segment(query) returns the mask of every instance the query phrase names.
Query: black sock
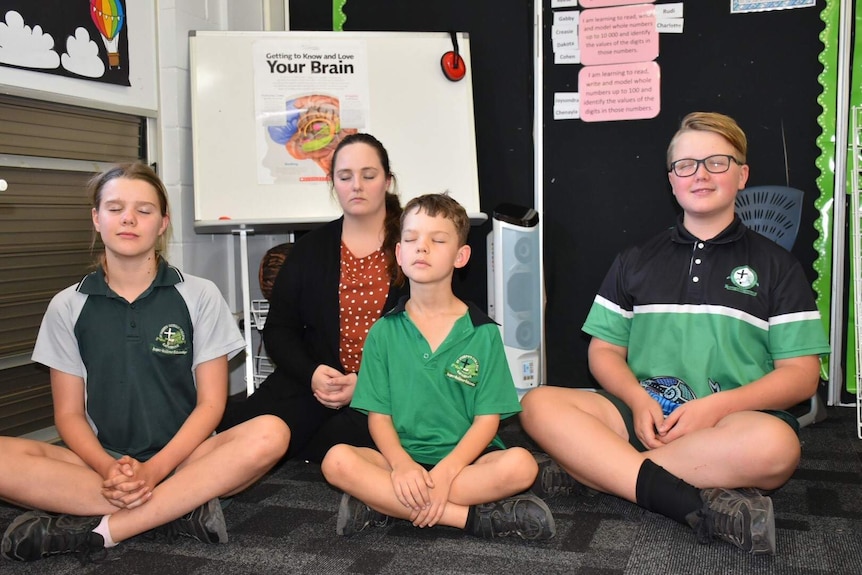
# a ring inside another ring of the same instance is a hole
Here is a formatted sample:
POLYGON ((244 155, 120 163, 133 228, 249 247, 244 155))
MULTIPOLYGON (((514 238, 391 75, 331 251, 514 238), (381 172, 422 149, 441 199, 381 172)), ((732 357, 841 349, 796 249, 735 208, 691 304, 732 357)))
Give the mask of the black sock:
POLYGON ((703 504, 700 495, 700 490, 670 473, 650 460, 645 459, 639 471, 636 486, 636 501, 638 505, 650 511, 658 513, 681 523, 687 525, 686 515, 701 508, 703 504))
POLYGON ((475 504, 468 507, 468 515, 465 524, 464 530, 470 533, 476 531, 473 525, 476 521, 476 513, 477 513, 475 504))

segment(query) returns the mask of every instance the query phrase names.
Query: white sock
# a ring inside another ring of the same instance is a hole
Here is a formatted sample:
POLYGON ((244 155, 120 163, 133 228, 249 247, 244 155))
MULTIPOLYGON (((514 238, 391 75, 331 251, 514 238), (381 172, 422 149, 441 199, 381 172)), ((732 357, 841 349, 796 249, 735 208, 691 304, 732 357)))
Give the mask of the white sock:
POLYGON ((104 540, 104 548, 111 548, 117 545, 111 536, 110 531, 108 526, 108 522, 110 515, 105 515, 100 522, 97 527, 93 529, 93 532, 98 534, 102 536, 104 540))

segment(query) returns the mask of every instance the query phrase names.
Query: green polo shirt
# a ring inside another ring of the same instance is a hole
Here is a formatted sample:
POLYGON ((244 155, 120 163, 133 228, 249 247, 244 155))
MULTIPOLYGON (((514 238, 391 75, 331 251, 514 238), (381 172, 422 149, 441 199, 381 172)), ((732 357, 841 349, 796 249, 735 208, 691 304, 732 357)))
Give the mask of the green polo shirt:
POLYGON ((102 269, 89 273, 79 284, 65 289, 53 298, 43 319, 33 354, 33 360, 58 370, 84 379, 86 415, 103 447, 146 461, 169 442, 195 407, 197 398, 194 371, 199 364, 224 355, 233 357, 245 345, 234 319, 216 286, 208 280, 186 275, 161 260, 154 282, 131 304, 108 288, 102 269))
POLYGON ((642 245, 626 249, 615 260, 599 290, 582 330, 591 335, 628 349, 627 362, 637 378, 676 378, 677 391, 665 391, 667 397, 696 398, 745 385, 772 371, 776 360, 809 355, 827 355, 830 351, 812 290, 796 257, 771 240, 745 227, 738 217, 715 238, 701 242, 682 226, 682 221, 642 245))
MULTIPOLYGON (((466 314, 457 320, 443 343, 434 351, 406 313, 404 296, 397 306, 373 325, 366 340, 356 388, 351 405, 358 410, 390 415, 403 447, 414 460, 420 463, 434 465, 450 453, 466 433, 476 416, 498 414, 505 418, 520 412, 521 408, 509 369, 498 327, 475 306, 471 306, 466 314)), ((500 448, 506 448, 498 436, 491 443, 500 448)))

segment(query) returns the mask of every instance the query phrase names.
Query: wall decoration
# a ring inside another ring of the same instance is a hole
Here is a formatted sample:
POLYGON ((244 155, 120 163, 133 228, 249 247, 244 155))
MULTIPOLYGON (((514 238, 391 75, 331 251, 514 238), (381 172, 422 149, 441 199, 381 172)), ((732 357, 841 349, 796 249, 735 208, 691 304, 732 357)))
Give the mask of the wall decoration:
POLYGON ((30 0, 0 0, 0 65, 39 72, 108 83, 129 86, 129 58, 125 0, 43 0, 37 3, 30 0))

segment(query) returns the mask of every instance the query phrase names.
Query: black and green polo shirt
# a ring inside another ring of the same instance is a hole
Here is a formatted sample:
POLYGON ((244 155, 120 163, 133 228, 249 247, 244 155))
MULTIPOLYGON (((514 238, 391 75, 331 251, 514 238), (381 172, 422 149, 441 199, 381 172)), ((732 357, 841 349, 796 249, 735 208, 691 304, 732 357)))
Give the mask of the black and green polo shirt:
POLYGON ((767 238, 747 228, 737 217, 720 235, 708 241, 698 240, 679 223, 642 245, 624 250, 613 263, 594 301, 583 328, 586 333, 610 343, 628 348, 628 364, 640 381, 652 377, 676 377, 688 386, 695 398, 744 385, 772 371, 776 359, 826 354, 830 351, 823 324, 803 269, 794 256, 767 238))
POLYGON ((110 450, 146 460, 160 450, 176 433, 196 405, 195 368, 202 363, 224 355, 231 357, 244 347, 244 342, 234 319, 218 289, 208 280, 186 275, 162 260, 152 285, 132 303, 110 290, 101 269, 86 275, 81 282, 62 291, 53 298, 43 319, 33 354, 33 361, 84 379, 87 416, 101 444, 110 450))

